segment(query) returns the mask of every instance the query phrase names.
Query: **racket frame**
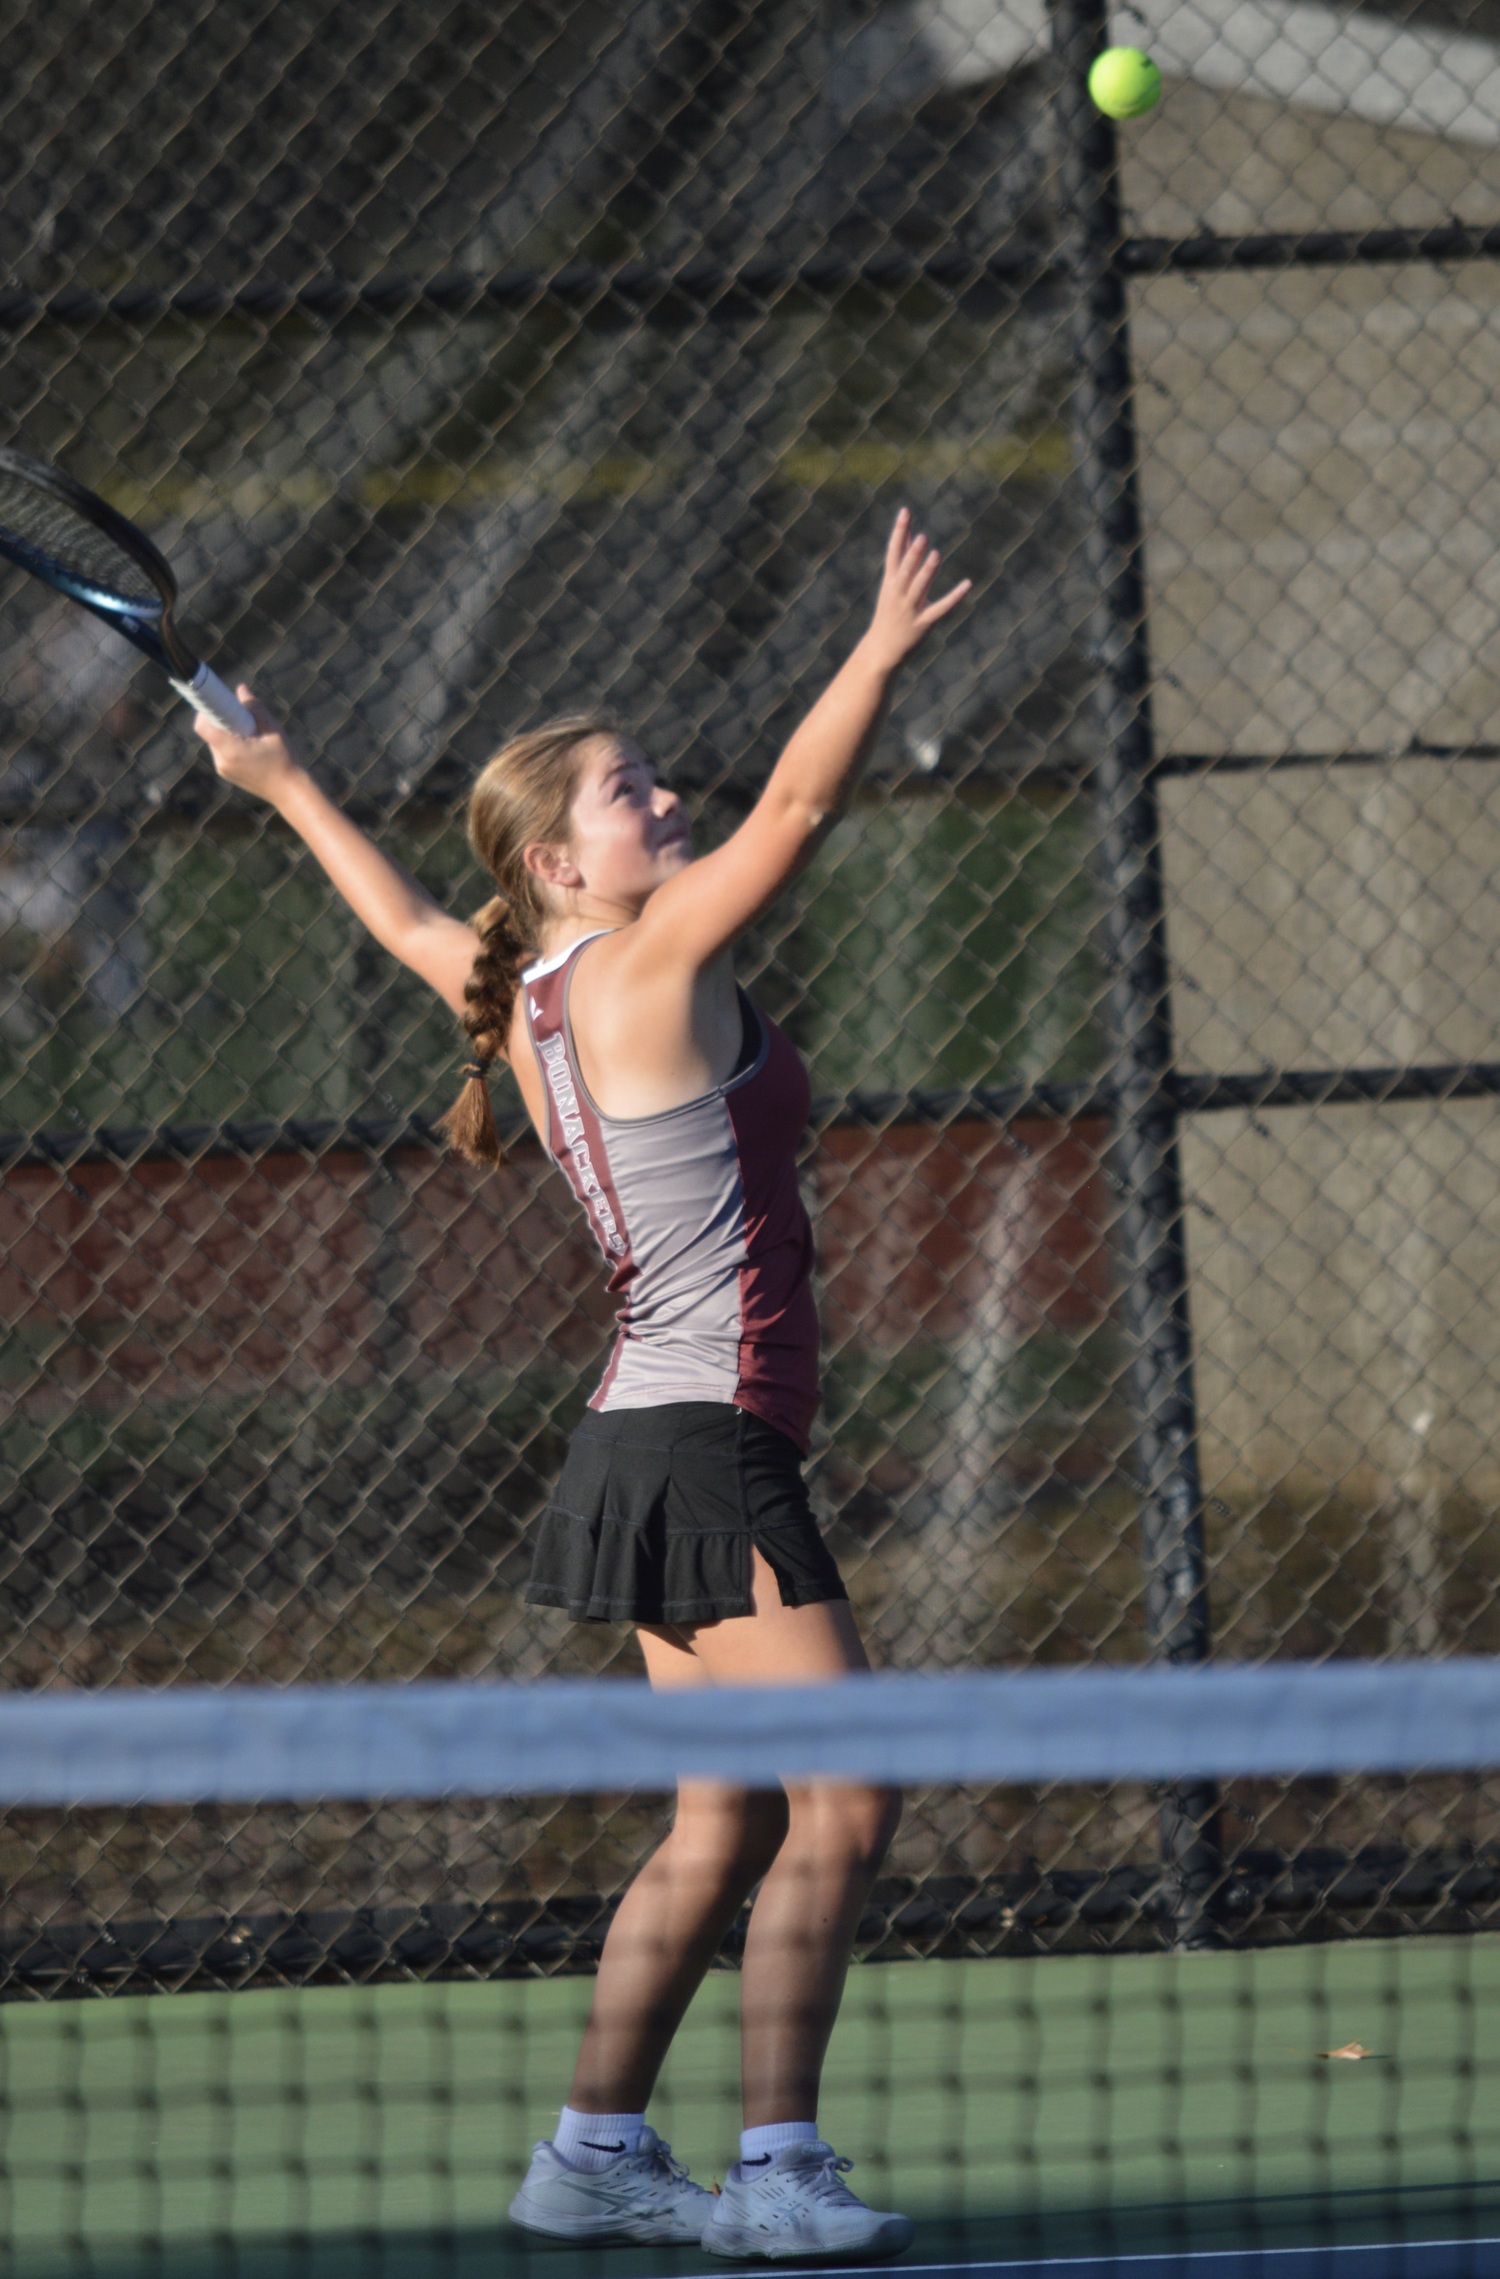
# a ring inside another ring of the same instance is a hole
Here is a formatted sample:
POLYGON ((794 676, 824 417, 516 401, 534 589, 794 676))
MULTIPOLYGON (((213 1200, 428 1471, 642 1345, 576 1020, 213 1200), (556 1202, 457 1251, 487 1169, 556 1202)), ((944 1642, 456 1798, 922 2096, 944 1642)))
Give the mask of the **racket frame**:
POLYGON ((144 574, 160 596, 156 609, 67 567, 0 523, 0 555, 100 619, 165 671, 177 695, 239 736, 259 734, 254 718, 229 687, 186 644, 174 618, 179 589, 171 566, 143 532, 104 500, 65 473, 16 450, 0 447, 0 473, 49 493, 95 528, 144 574))

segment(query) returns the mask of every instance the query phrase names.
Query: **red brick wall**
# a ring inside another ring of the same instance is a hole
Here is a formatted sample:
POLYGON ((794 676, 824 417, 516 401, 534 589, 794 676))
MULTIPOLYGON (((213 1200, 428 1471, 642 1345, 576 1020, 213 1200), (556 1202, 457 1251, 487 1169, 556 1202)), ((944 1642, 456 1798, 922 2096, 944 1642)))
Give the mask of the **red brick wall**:
MULTIPOLYGON (((481 1178, 454 1161, 414 1149, 378 1167, 354 1152, 201 1163, 13 1170, 0 1183, 0 1301, 8 1327, 37 1358, 29 1397, 49 1407, 287 1388, 359 1379, 390 1364, 381 1326, 397 1322, 404 1364, 455 1375, 484 1356, 515 1371, 546 1360, 577 1367, 597 1349, 608 1315, 593 1249, 556 1174, 527 1146, 497 1174, 481 1178)), ((875 1133, 847 1126, 828 1133, 810 1162, 807 1187, 816 1204, 827 1344, 898 1348, 912 1338, 949 1343, 965 1335, 981 1290, 1001 1277, 1008 1324, 1080 1334, 1102 1318, 1108 1294, 1101 1126, 1024 1124, 1008 1132, 973 1121, 938 1132, 910 1125, 875 1133)))

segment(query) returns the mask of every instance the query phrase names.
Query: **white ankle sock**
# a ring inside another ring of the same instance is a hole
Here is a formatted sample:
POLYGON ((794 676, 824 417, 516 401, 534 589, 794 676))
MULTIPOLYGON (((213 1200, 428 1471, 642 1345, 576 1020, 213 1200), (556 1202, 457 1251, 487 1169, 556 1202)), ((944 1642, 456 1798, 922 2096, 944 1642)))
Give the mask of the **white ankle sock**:
POLYGON ((580 2112, 564 2105, 553 2140, 554 2149, 569 2166, 587 2172, 601 2172, 623 2156, 637 2152, 644 2125, 644 2113, 593 2114, 580 2112))
POLYGON ((760 2126, 742 2131, 740 2142, 740 2164, 763 2165, 778 2152, 794 2144, 819 2141, 819 2132, 815 2121, 799 2121, 760 2126))

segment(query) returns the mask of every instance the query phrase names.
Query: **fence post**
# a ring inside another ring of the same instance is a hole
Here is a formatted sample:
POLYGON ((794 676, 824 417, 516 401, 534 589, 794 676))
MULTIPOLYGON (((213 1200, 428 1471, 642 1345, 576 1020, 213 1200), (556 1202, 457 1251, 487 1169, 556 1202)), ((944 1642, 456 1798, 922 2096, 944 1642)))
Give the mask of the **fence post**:
MULTIPOLYGON (((1198 1455, 1176 1107, 1172 1092, 1173 1046, 1151 706, 1147 615, 1125 283, 1118 257, 1122 233, 1115 129, 1095 111, 1085 88, 1089 63, 1109 42, 1106 0, 1050 0, 1054 43, 1056 172, 1064 235, 1073 372, 1072 420, 1090 602, 1088 630, 1097 752, 1093 778, 1098 823, 1114 1129, 1110 1169, 1117 1200, 1115 1232, 1133 1409, 1149 1646, 1153 1660, 1186 1665, 1207 1659, 1211 1636, 1198 1455)), ((1220 1871, 1216 1789, 1194 1781, 1164 1791, 1159 1819, 1168 1908, 1177 1943, 1200 1944, 1212 1937, 1211 1911, 1220 1871)))

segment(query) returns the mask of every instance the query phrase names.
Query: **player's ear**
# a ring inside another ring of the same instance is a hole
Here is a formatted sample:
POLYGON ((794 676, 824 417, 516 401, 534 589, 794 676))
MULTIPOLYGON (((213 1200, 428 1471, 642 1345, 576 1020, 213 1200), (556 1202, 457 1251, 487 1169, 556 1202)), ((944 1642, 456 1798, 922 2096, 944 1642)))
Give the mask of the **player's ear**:
POLYGON ((580 886, 583 882, 581 874, 565 848, 543 843, 532 843, 524 848, 522 858, 525 868, 544 885, 563 890, 580 886))

